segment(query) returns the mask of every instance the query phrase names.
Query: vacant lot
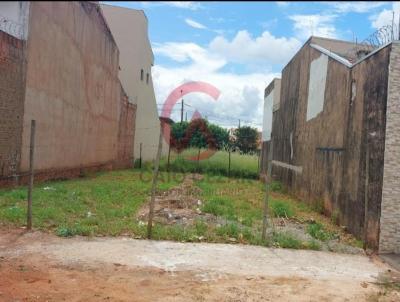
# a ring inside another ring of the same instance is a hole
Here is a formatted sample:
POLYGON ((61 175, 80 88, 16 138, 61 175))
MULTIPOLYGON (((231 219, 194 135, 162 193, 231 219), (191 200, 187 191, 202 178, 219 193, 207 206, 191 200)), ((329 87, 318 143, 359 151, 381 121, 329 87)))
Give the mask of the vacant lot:
MULTIPOLYGON (((272 186, 273 191, 269 211, 271 216, 267 241, 261 242, 262 215, 264 188, 262 183, 256 180, 229 178, 218 176, 161 172, 159 182, 159 190, 157 194, 155 224, 153 238, 181 241, 202 242, 220 242, 253 244, 288 248, 339 251, 337 252, 361 253, 360 243, 313 208, 284 194, 280 185, 276 183, 272 186)), ((33 195, 33 223, 35 228, 54 232, 60 236, 66 237, 75 235, 94 236, 112 236, 125 235, 137 238, 145 237, 151 181, 151 173, 128 170, 95 174, 74 180, 52 182, 36 185, 33 195)), ((0 190, 0 221, 5 226, 24 226, 26 211, 26 188, 0 190)))
POLYGON ((136 240, 145 237, 151 174, 147 172, 124 170, 91 175, 81 179, 45 183, 36 185, 33 196, 33 217, 34 227, 43 231, 25 233, 26 188, 0 190, 0 301, 220 301, 398 301, 399 276, 391 274, 385 265, 364 255, 357 241, 313 208, 286 195, 278 183, 274 183, 270 207, 270 221, 267 241, 261 242, 263 186, 259 181, 194 174, 161 173, 155 211, 154 239, 167 239, 181 242, 136 240), (358 254, 354 255, 339 253, 276 249, 236 244, 238 243, 304 249, 324 250, 358 254), (117 238, 101 238, 97 236, 121 236, 117 238), (231 243, 227 244, 207 244, 202 242, 231 243))

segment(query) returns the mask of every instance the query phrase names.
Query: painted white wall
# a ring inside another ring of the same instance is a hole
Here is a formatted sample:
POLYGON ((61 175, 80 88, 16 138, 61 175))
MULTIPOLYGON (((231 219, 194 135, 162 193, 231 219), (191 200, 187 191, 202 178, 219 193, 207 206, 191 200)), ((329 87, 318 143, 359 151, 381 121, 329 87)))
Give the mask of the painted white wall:
POLYGON ((263 124, 262 137, 262 141, 268 141, 271 139, 272 125, 273 109, 274 101, 274 97, 276 88, 275 88, 265 97, 264 101, 264 105, 263 124))
MULTIPOLYGON (((101 8, 119 49, 120 53, 120 70, 119 77, 124 88, 129 98, 129 101, 137 105, 134 145, 134 155, 135 159, 139 158, 140 145, 142 142, 142 160, 147 161, 155 159, 157 150, 160 129, 160 125, 151 73, 151 68, 154 62, 154 57, 148 37, 148 21, 143 11, 102 4, 101 8), (141 80, 141 71, 143 68, 143 80, 141 80), (149 76, 149 80, 147 84, 147 73, 149 76)), ((163 153, 169 151, 164 144, 163 153)))
POLYGON ((307 114, 307 121, 308 121, 316 117, 319 113, 323 111, 325 91, 327 74, 328 64, 328 56, 322 53, 319 58, 312 61, 310 66, 309 87, 308 91, 307 114))
POLYGON ((273 108, 273 112, 279 110, 280 106, 280 101, 281 83, 281 79, 275 78, 274 81, 274 93, 273 108))
POLYGON ((29 15, 29 2, 19 1, 0 1, 0 30, 1 30, 19 39, 26 40, 28 35, 29 15))

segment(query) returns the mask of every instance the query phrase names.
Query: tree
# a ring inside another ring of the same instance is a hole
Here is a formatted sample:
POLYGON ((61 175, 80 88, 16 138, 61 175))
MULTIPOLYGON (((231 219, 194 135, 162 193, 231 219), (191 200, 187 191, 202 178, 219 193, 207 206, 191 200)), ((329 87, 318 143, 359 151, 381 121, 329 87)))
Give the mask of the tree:
POLYGON ((210 148, 221 149, 229 140, 229 134, 227 130, 215 124, 210 123, 204 119, 195 119, 190 122, 174 123, 171 128, 171 147, 172 147, 178 150, 182 150, 190 147, 199 148, 210 148))
POLYGON ((235 138, 235 147, 241 151, 241 152, 246 153, 253 152, 257 150, 257 148, 258 130, 249 126, 245 126, 235 129, 234 134, 235 138))

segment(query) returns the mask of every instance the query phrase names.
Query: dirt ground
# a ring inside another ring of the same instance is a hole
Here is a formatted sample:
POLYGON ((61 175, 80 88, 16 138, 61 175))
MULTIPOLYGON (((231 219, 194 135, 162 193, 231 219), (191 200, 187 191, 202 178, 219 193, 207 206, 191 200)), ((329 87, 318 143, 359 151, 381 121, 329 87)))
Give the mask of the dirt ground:
MULTIPOLYGON (((155 197, 154 212, 154 221, 158 223, 169 225, 174 224, 189 225, 193 225, 196 219, 201 218, 204 222, 216 224, 219 219, 215 216, 207 213, 203 213, 200 209, 203 203, 203 201, 195 197, 200 194, 200 189, 194 185, 194 181, 202 179, 204 177, 199 174, 188 174, 179 185, 155 197)), ((150 199, 142 205, 137 214, 137 218, 142 221, 148 221, 149 203, 150 199)))
POLYGON ((387 274, 389 267, 375 259, 363 256, 296 250, 272 249, 252 246, 137 240, 126 238, 88 238, 78 237, 64 239, 40 232, 26 233, 21 230, 0 230, 0 301, 400 301, 398 293, 382 294, 382 290, 376 284, 380 275, 387 274))

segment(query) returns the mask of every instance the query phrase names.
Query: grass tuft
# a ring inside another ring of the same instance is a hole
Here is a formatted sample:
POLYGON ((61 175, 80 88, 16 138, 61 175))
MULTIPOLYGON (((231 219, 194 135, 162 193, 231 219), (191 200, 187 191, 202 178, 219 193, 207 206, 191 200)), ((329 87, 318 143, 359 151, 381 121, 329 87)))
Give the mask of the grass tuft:
POLYGON ((294 216, 294 211, 291 206, 286 202, 277 200, 272 200, 271 204, 270 205, 272 212, 273 216, 276 217, 285 217, 289 218, 294 216))
POLYGON ((334 234, 330 232, 325 230, 323 225, 320 223, 316 222, 314 223, 310 223, 307 227, 307 233, 313 237, 314 238, 322 241, 326 241, 334 238, 334 234))

